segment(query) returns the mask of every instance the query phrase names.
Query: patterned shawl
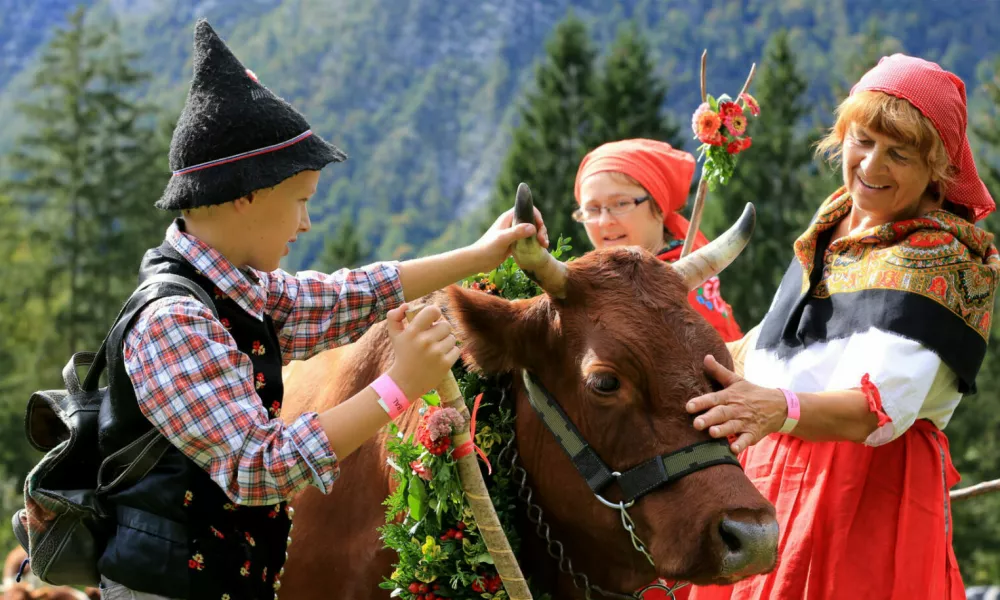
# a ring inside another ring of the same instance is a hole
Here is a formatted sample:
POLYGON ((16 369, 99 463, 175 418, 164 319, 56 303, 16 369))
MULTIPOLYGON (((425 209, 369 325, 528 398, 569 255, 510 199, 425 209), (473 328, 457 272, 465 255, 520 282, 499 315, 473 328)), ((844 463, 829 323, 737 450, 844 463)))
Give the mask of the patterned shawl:
POLYGON ((843 187, 824 202, 810 226, 794 244, 795 257, 786 272, 770 309, 762 324, 756 349, 773 351, 786 358, 795 355, 811 343, 852 336, 873 327, 915 340, 936 353, 959 376, 961 393, 975 393, 975 379, 985 355, 997 286, 1000 281, 1000 256, 993 242, 993 235, 944 210, 933 211, 922 217, 885 224, 830 242, 835 225, 850 212, 853 200, 843 187))

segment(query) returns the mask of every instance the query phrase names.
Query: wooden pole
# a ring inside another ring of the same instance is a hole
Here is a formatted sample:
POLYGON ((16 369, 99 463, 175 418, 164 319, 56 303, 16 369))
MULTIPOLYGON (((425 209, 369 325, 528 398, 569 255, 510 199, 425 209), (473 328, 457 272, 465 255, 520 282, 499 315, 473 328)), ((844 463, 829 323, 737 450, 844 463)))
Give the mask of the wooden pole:
MULTIPOLYGON (((460 481, 477 523, 477 527, 482 536, 506 591, 511 600, 532 600, 532 596, 518 563, 499 521, 477 461, 477 456, 474 451, 457 460, 457 465, 460 481)), ((456 409, 462 416, 468 425, 471 421, 469 411, 453 373, 450 370, 436 389, 442 400, 442 405, 456 409)), ((452 448, 458 447, 468 442, 473 442, 468 426, 452 436, 452 448)), ((410 321, 419 312, 420 308, 406 312, 410 321)))
POLYGON ((971 486, 951 491, 950 496, 951 501, 963 500, 972 497, 996 491, 1000 491, 1000 479, 984 482, 971 486))

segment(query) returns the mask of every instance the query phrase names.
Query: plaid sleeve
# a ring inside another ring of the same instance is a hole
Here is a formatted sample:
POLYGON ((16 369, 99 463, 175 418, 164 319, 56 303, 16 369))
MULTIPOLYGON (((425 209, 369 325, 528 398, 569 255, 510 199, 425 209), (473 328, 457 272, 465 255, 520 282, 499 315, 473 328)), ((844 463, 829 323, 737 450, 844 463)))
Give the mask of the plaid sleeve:
POLYGON ((315 413, 306 413, 290 424, 269 417, 254 390, 252 364, 249 357, 238 350, 232 337, 206 307, 193 299, 176 297, 157 300, 143 310, 124 342, 125 368, 132 382, 141 411, 176 447, 207 472, 235 503, 246 505, 266 505, 284 501, 309 484, 328 494, 339 474, 338 461, 315 413))
POLYGON ((355 341, 390 310, 403 304, 404 298, 397 262, 374 264, 354 270, 343 269, 328 275, 315 271, 306 271, 293 275, 281 270, 262 274, 268 289, 266 311, 274 321, 285 362, 305 359, 326 349, 355 341))

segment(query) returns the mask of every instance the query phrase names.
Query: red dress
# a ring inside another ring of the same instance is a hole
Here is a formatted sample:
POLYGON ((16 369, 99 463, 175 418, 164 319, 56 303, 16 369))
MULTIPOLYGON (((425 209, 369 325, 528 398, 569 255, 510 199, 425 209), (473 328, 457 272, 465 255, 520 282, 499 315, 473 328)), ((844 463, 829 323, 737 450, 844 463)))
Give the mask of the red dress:
MULTIPOLYGON (((720 282, 718 276, 714 276, 689 294, 689 302, 720 334, 724 342, 731 342, 743 338, 743 333, 735 320, 730 306, 722 297, 720 291, 720 282)), ((659 253, 658 257, 666 262, 672 263, 679 259, 682 245, 682 241, 674 241, 659 253)), ((695 250, 699 245, 697 240, 695 246, 695 250)))
POLYGON ((778 564, 771 573, 749 578, 730 586, 707 586, 692 588, 690 600, 780 599, 831 600, 835 598, 876 598, 880 600, 909 600, 913 598, 964 600, 965 590, 952 547, 951 509, 947 489, 958 483, 959 476, 951 462, 947 436, 928 421, 921 418, 897 440, 875 448, 851 442, 807 442, 789 435, 772 434, 746 450, 740 458, 747 475, 760 492, 775 505, 781 536, 778 546, 778 564))

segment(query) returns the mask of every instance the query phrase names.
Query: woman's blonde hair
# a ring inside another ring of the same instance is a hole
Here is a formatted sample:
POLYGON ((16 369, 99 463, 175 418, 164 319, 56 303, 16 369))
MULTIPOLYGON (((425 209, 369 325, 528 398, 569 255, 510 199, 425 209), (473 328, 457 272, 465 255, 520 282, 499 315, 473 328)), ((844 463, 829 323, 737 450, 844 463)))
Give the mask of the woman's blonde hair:
POLYGON ((836 109, 837 121, 826 136, 817 145, 817 155, 824 155, 833 162, 840 161, 844 139, 850 124, 856 123, 869 130, 889 137, 916 148, 921 157, 930 169, 932 182, 937 182, 937 194, 943 198, 945 188, 953 179, 954 175, 946 149, 932 122, 908 101, 882 92, 867 90, 849 96, 836 109))

